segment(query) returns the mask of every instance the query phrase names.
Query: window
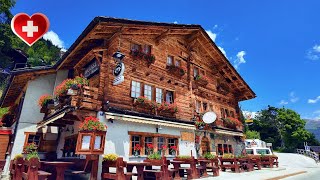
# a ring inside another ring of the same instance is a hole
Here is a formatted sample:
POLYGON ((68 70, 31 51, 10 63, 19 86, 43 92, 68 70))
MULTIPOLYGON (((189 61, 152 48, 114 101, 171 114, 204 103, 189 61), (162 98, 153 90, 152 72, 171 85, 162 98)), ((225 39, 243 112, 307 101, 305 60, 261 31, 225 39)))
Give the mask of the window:
POLYGON ((148 147, 147 145, 150 144, 154 145, 153 144, 153 138, 151 137, 145 137, 145 154, 148 155, 146 154, 151 154, 152 152, 149 153, 148 150, 147 146, 148 147))
POLYGON ((176 67, 180 67, 181 65, 181 61, 179 60, 175 60, 175 65, 176 67))
MULTIPOLYGON (((141 140, 140 136, 132 136, 131 138, 131 142, 132 152, 130 153, 134 154, 134 148, 138 143, 141 147, 140 140, 141 140)), ((142 152, 138 151, 138 155, 140 155, 140 153, 142 152)))
POLYGON ((201 109, 201 102, 200 101, 196 101, 196 112, 199 113, 200 113, 201 109))
POLYGON ((162 93, 163 95, 162 89, 158 88, 156 88, 156 102, 158 103, 162 103, 162 95, 163 97, 162 93))
POLYGON ((133 51, 137 51, 141 50, 141 45, 136 44, 132 44, 131 50, 133 51))
POLYGON ((158 151, 162 152, 160 153, 162 154, 163 153, 162 148, 163 145, 165 145, 165 138, 163 137, 158 137, 158 144, 157 148, 158 146, 158 151))
POLYGON ((230 117, 229 112, 226 108, 225 110, 225 113, 226 117, 230 117))
POLYGON ((37 146, 39 147, 40 143, 41 136, 38 134, 37 134, 30 133, 26 134, 26 140, 27 140, 25 144, 26 145, 33 143, 37 146))
POLYGON ((246 149, 246 153, 248 154, 252 154, 253 155, 254 154, 253 149, 246 149))
POLYGON ((221 118, 225 118, 225 112, 223 108, 221 108, 221 118))
POLYGON ((151 54, 151 45, 144 45, 143 53, 144 52, 146 54, 151 54))
POLYGON ((213 106, 214 105, 210 104, 209 109, 211 111, 213 111, 213 106))
POLYGON ((170 56, 170 54, 167 58, 167 65, 173 65, 173 56, 170 56))
POLYGON ((256 149, 257 154, 270 155, 271 154, 269 150, 267 149, 256 149))
POLYGON ((149 85, 144 85, 144 96, 150 100, 152 100, 152 87, 149 85))
POLYGON ((166 102, 172 104, 174 102, 173 99, 173 92, 171 91, 166 91, 166 102))
POLYGON ((208 104, 204 102, 203 105, 203 109, 205 112, 206 110, 207 112, 208 104))
POLYGON ((136 98, 140 96, 140 82, 132 81, 131 92, 131 96, 132 98, 136 98))
MULTIPOLYGON (((169 148, 173 146, 176 146, 176 139, 170 138, 168 140, 168 146, 169 148)), ((169 155, 174 155, 172 151, 169 151, 169 155)))
POLYGON ((218 155, 223 155, 223 151, 222 144, 218 144, 218 155))
POLYGON ((199 72, 198 68, 194 68, 194 77, 197 77, 199 74, 199 72))
POLYGON ((228 149, 228 145, 227 144, 223 144, 223 152, 225 153, 229 153, 228 149))
POLYGON ((229 153, 233 153, 232 145, 228 145, 228 147, 229 153))

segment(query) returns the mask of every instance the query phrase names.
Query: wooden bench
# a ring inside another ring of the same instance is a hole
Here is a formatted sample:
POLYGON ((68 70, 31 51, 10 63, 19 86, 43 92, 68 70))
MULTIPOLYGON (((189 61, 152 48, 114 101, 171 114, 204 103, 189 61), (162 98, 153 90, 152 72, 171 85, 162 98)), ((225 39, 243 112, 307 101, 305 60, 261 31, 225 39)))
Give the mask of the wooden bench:
POLYGON ((154 178, 158 180, 163 179, 169 179, 173 177, 173 172, 174 174, 175 170, 171 170, 169 171, 168 167, 170 163, 171 162, 167 160, 166 157, 163 156, 160 160, 151 160, 147 159, 143 161, 151 164, 151 166, 161 166, 159 167, 161 168, 156 170, 149 167, 147 167, 144 171, 144 178, 147 179, 154 179, 154 178))
POLYGON ((28 180, 45 180, 52 174, 45 171, 39 171, 40 166, 40 162, 38 158, 31 158, 31 159, 27 161, 26 160, 24 165, 26 166, 27 172, 23 172, 22 175, 23 179, 28 180))
POLYGON ((213 174, 213 176, 219 176, 220 174, 219 175, 220 170, 219 165, 219 159, 217 158, 213 159, 211 159, 209 165, 207 165, 207 170, 208 172, 212 172, 213 174))
POLYGON ((125 161, 124 162, 122 157, 118 157, 116 161, 103 161, 102 164, 102 170, 101 179, 106 179, 123 180, 130 180, 132 177, 132 173, 129 172, 125 173, 124 172, 124 168, 127 167, 127 163, 125 161), (113 168, 111 167, 116 168, 116 172, 110 172, 110 168, 113 168))
POLYGON ((254 155, 248 155, 248 156, 251 160, 252 165, 253 163, 253 168, 256 167, 257 167, 258 170, 261 170, 261 165, 262 167, 261 162, 260 156, 254 155))
POLYGON ((260 157, 261 161, 261 165, 265 167, 273 168, 274 162, 274 158, 271 156, 262 156, 260 157))
POLYGON ((221 165, 220 166, 222 171, 226 171, 226 169, 230 169, 230 170, 235 172, 236 173, 240 173, 240 167, 238 162, 236 158, 220 158, 221 165), (229 163, 230 164, 225 164, 225 163, 229 163))

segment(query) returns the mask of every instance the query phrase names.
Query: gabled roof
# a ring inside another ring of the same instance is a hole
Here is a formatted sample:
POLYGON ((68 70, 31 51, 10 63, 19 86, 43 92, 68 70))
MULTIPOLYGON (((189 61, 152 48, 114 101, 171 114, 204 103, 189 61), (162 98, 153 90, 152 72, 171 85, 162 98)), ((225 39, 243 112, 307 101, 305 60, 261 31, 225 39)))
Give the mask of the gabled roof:
MULTIPOLYGON (((122 33, 123 29, 127 27, 127 32, 137 30, 142 31, 140 30, 150 31, 152 28, 152 33, 156 36, 160 37, 164 35, 177 34, 184 35, 190 39, 201 39, 202 44, 211 58, 212 57, 219 62, 220 67, 219 72, 233 88, 237 88, 238 100, 245 100, 253 98, 256 96, 255 94, 245 81, 241 77, 229 61, 223 54, 205 31, 200 25, 190 24, 183 24, 165 23, 133 20, 99 16, 94 18, 59 61, 52 67, 24 69, 13 73, 11 78, 14 79, 16 75, 27 73, 41 71, 49 71, 67 68, 72 68, 77 62, 80 59, 91 50, 97 47, 102 47, 106 39, 110 39, 120 32, 122 33), (107 32, 103 31, 107 28, 107 32)), ((7 92, 15 81, 13 81, 7 89, 0 101, 0 105, 5 106, 4 100, 8 94, 7 92)))

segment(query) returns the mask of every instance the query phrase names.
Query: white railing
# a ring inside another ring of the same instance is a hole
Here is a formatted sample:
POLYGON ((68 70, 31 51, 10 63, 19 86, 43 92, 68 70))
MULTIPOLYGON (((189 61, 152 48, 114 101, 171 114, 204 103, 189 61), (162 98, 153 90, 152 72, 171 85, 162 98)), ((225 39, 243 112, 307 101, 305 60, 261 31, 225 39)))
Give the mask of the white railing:
POLYGON ((309 157, 313 159, 318 163, 319 161, 319 156, 316 152, 308 151, 307 151, 303 149, 298 149, 295 151, 299 154, 301 154, 309 157))

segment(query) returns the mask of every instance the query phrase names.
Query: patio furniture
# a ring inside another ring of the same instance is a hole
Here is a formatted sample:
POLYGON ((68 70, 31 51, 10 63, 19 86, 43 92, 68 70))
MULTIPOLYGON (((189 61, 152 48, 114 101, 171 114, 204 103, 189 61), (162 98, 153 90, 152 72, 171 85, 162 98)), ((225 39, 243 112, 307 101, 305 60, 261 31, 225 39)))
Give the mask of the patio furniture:
POLYGON ((25 168, 24 165, 24 161, 23 157, 19 158, 18 158, 14 160, 11 160, 10 166, 9 170, 10 168, 10 175, 11 173, 12 180, 22 180, 22 173, 23 173, 25 168))
POLYGON ((31 158, 31 159, 27 161, 26 160, 24 165, 26 166, 27 172, 23 172, 22 175, 23 179, 30 180, 45 180, 52 174, 45 171, 39 170, 40 166, 40 162, 38 158, 31 158))
POLYGON ((148 159, 144 160, 144 162, 146 162, 150 164, 150 166, 147 166, 145 170, 143 171, 144 175, 144 179, 170 179, 168 178, 172 177, 172 173, 169 174, 169 172, 168 167, 169 163, 166 158, 166 157, 163 156, 160 160, 148 159), (160 166, 160 169, 152 169, 152 166, 160 166))
POLYGON ((207 163, 207 172, 212 172, 213 174, 213 176, 219 176, 220 169, 219 166, 219 159, 217 158, 213 159, 211 159, 209 165, 207 163))
POLYGON ((276 165, 277 169, 278 167, 278 163, 279 165, 278 158, 277 156, 272 156, 271 158, 273 161, 273 165, 276 165))
POLYGON ((278 166, 278 157, 274 156, 262 156, 260 157, 261 161, 261 165, 265 167, 273 168, 273 167, 275 164, 277 168, 278 166))
POLYGON ((136 167, 137 172, 136 174, 134 173, 131 175, 136 176, 137 176, 137 178, 138 180, 142 180, 144 179, 143 174, 144 176, 144 167, 146 166, 150 166, 150 163, 148 162, 127 162, 127 172, 131 172, 132 173, 134 167, 136 167))
POLYGON ((210 160, 204 159, 198 159, 198 161, 200 165, 197 167, 198 173, 200 176, 206 177, 208 176, 207 169, 207 164, 211 162, 210 160))
POLYGON ((247 170, 249 172, 254 170, 253 167, 253 163, 252 163, 250 158, 238 158, 237 160, 239 161, 240 165, 240 169, 244 171, 245 170, 247 170))
POLYGON ((127 162, 122 160, 124 159, 122 157, 118 157, 116 161, 103 161, 102 164, 102 175, 101 173, 102 178, 100 179, 106 179, 123 180, 130 180, 132 176, 132 172, 128 171, 127 173, 124 173, 124 168, 127 167, 127 162), (110 167, 116 168, 116 172, 110 172, 110 167))
POLYGON ((239 163, 236 158, 220 158, 220 162, 221 164, 220 166, 222 171, 226 171, 226 169, 230 169, 230 170, 235 172, 236 173, 240 173, 240 168, 239 163))
POLYGON ((185 159, 178 158, 174 158, 172 162, 171 160, 171 163, 176 163, 176 165, 175 169, 179 168, 179 172, 180 176, 184 176, 186 173, 188 179, 195 179, 200 177, 197 169, 196 164, 198 163, 197 159, 195 159, 192 155, 191 158, 185 159), (191 166, 189 167, 180 167, 181 164, 188 164, 191 166), (178 162, 181 161, 182 161, 182 163, 178 162))
POLYGON ((261 162, 260 156, 254 155, 248 155, 248 156, 251 160, 251 162, 253 166, 254 167, 252 168, 257 167, 258 170, 261 170, 261 165, 262 167, 261 162))
POLYGON ((47 165, 55 167, 56 173, 56 179, 59 180, 64 180, 64 175, 65 171, 67 168, 69 166, 74 164, 74 162, 70 162, 56 161, 49 162, 45 161, 42 161, 44 162, 40 162, 42 163, 46 165, 47 165))
POLYGON ((180 165, 186 163, 183 161, 176 161, 174 160, 169 162, 172 164, 173 164, 174 168, 172 171, 174 173, 173 175, 175 180, 179 180, 181 179, 179 171, 180 165))

